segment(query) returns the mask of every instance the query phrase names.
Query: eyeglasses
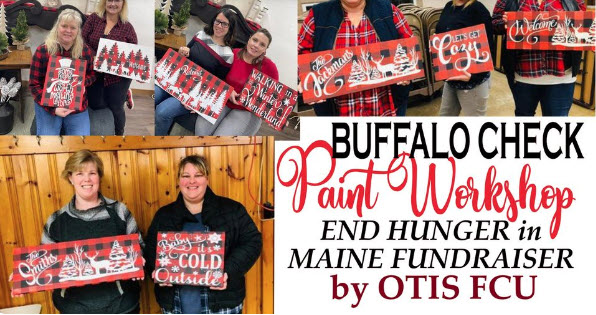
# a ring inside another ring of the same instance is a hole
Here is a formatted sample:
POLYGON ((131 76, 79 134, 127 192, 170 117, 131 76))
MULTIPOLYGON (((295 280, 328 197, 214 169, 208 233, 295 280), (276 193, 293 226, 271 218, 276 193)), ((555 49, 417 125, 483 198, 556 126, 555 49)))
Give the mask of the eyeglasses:
POLYGON ((230 24, 227 22, 221 21, 217 19, 214 21, 214 25, 217 26, 219 25, 220 26, 224 28, 228 28, 230 24))
POLYGON ((122 0, 108 0, 105 2, 109 3, 110 2, 115 3, 119 3, 124 1, 122 0))

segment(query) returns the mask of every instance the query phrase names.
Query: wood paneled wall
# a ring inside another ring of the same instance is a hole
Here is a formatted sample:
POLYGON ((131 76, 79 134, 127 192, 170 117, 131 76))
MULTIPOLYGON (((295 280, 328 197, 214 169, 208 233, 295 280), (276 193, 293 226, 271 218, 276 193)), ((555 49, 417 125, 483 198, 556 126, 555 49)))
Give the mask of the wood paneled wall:
MULTIPOLYGON (((11 298, 8 277, 12 268, 12 248, 39 244, 43 226, 50 213, 60 208, 73 197, 73 189, 68 182, 59 177, 66 161, 72 152, 85 148, 97 152, 104 162, 105 173, 101 185, 101 191, 107 197, 124 202, 133 214, 141 230, 145 234, 155 212, 161 207, 175 200, 177 193, 177 162, 186 155, 198 154, 206 157, 210 165, 209 185, 216 194, 242 202, 264 236, 262 255, 246 276, 247 292, 244 309, 245 313, 273 313, 273 221, 261 221, 261 212, 254 199, 273 203, 274 164, 273 147, 273 138, 247 137, 200 138, 196 137, 34 137, 8 137, 0 137, 0 244, 0 297, 0 308, 36 303, 42 304, 42 313, 57 313, 51 301, 51 291, 28 294, 20 298, 11 298)), ((147 276, 142 286, 141 313, 159 313, 159 308, 155 300, 152 281, 147 276)))

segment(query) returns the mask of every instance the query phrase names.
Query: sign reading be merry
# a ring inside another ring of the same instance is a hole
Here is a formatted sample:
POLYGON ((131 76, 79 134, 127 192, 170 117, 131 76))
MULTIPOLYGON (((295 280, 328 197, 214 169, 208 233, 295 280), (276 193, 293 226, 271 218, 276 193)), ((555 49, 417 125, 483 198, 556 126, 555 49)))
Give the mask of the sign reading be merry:
POLYGON ((101 38, 98 45, 98 49, 94 66, 94 70, 144 82, 149 82, 151 78, 152 68, 152 50, 147 47, 128 43, 101 38))
POLYGON ((42 97, 42 106, 71 109, 77 111, 81 110, 84 92, 84 85, 86 69, 86 61, 79 59, 74 60, 69 58, 54 56, 50 56, 47 69, 42 97))
POLYGON ((140 248, 138 234, 125 235, 50 244, 46 245, 17 248, 13 249, 13 291, 15 295, 33 292, 87 285, 135 278, 140 278, 144 276, 142 256, 140 248))
POLYGON ((224 269, 224 257, 225 233, 221 232, 159 232, 158 237, 154 279, 156 283, 165 283, 200 286, 219 287, 223 285, 224 269))
POLYGON ((507 25, 507 49, 544 50, 594 50, 596 42, 596 23, 594 19, 595 15, 594 11, 575 11, 571 12, 555 11, 540 11, 526 12, 518 11, 516 12, 506 12, 508 20, 507 25))
POLYGON ((283 129, 289 114, 291 113, 297 100, 297 92, 259 71, 254 68, 248 81, 245 85, 240 95, 240 101, 245 107, 264 120, 272 127, 279 131, 283 129))
POLYGON ((307 103, 387 85, 419 78, 425 76, 421 48, 416 37, 402 39, 340 49, 299 55, 298 59, 300 83, 303 90, 303 100, 307 103))
POLYGON ((493 64, 492 60, 486 32, 484 24, 474 26, 443 33, 433 35, 430 39, 430 47, 434 76, 437 81, 463 74, 463 70, 469 73, 479 73, 493 70, 493 64))
POLYGON ((233 90, 233 88, 215 76, 176 52, 170 48, 156 66, 155 82, 158 86, 177 99, 185 106, 200 114, 210 122, 215 123, 233 90))

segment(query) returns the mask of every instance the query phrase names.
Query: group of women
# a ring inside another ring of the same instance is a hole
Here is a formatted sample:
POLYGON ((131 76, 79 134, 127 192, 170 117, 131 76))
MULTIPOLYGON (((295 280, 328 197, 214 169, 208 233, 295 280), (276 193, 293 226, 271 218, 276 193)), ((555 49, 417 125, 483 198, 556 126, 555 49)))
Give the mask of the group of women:
MULTIPOLYGON (((155 295, 163 313, 218 314, 238 314, 242 312, 245 295, 245 275, 260 256, 262 245, 262 235, 242 204, 230 199, 216 195, 209 186, 209 166, 203 157, 193 155, 183 158, 178 165, 177 175, 180 192, 175 201, 159 209, 155 214, 145 238, 143 239, 134 218, 124 204, 103 196, 100 190, 104 169, 103 163, 97 154, 88 150, 80 150, 71 155, 66 162, 62 177, 74 187, 74 195, 70 202, 52 214, 44 226, 41 242, 45 244, 130 234, 138 234, 144 257, 146 275, 154 275, 158 232, 182 231, 191 232, 217 231, 225 233, 224 279, 222 287, 202 287, 179 285, 155 285, 155 295)), ((110 282, 73 288, 54 290, 52 297, 54 305, 61 313, 139 313, 140 279, 110 282)))
POLYGON ((214 124, 184 105, 159 87, 155 86, 155 135, 162 136, 168 135, 176 117, 187 115, 192 115, 192 119, 196 119, 194 131, 196 135, 207 136, 235 136, 239 135, 250 136, 256 134, 261 124, 261 119, 238 103, 238 98, 253 69, 257 69, 276 80, 280 79, 277 67, 265 54, 273 38, 267 29, 261 28, 255 31, 248 40, 246 46, 240 49, 234 49, 236 25, 243 22, 243 18, 232 9, 222 7, 202 31, 198 32, 186 46, 179 48, 179 53, 188 58, 193 62, 232 86, 234 91, 214 124))
POLYGON ((127 19, 127 0, 101 0, 98 4, 95 12, 88 16, 84 24, 80 14, 72 9, 63 10, 59 15, 56 22, 47 37, 44 43, 37 48, 32 58, 29 85, 35 104, 36 130, 38 135, 89 135, 91 126, 88 107, 94 110, 109 108, 114 118, 114 130, 116 135, 123 135, 125 124, 124 102, 128 102, 128 106, 132 108, 132 99, 129 87, 132 80, 113 75, 98 73, 93 70, 93 61, 101 38, 105 38, 128 43, 137 44, 137 38, 134 28, 127 19), (86 63, 82 102, 80 109, 76 110, 65 108, 46 107, 41 105, 44 92, 47 68, 51 56, 58 56, 84 60, 86 63))
MULTIPOLYGON (((298 37, 298 54, 363 45, 394 39, 411 37, 412 33, 401 11, 387 0, 330 0, 314 6, 305 19, 298 37), (393 23, 383 23, 390 18, 393 23)), ((540 102, 543 116, 567 116, 572 105, 574 84, 581 59, 581 52, 525 50, 505 50, 502 59, 515 104, 515 116, 533 116, 540 102)), ((505 11, 586 11, 584 0, 497 0, 492 17, 484 5, 476 0, 451 0, 446 3, 436 28, 436 34, 482 24, 486 27, 489 44, 494 53, 493 34, 505 34, 507 19, 505 11)), ((339 97, 314 105, 317 116, 404 116, 407 105, 407 92, 399 91, 400 84, 387 87, 380 87, 339 97)), ((471 74, 465 73, 449 78, 444 86, 439 115, 444 116, 486 116, 490 85, 490 72, 471 74)))

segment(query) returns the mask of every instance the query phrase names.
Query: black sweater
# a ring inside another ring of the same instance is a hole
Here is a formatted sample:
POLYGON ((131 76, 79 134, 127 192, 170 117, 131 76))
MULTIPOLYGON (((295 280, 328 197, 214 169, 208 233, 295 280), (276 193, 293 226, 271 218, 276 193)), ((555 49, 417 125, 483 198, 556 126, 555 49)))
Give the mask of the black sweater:
MULTIPOLYGON (((477 25, 484 23, 491 52, 495 51, 494 48, 492 23, 492 19, 490 13, 483 4, 476 0, 465 8, 464 5, 460 6, 453 6, 453 2, 449 1, 445 6, 442 12, 436 28, 436 33, 442 33, 477 25)), ((490 74, 488 71, 483 73, 474 74, 473 73, 469 82, 454 81, 450 81, 450 84, 456 88, 461 89, 470 89, 485 81, 490 74)))
MULTIPOLYGON (((202 213, 203 223, 208 226, 210 231, 225 232, 225 246, 224 269, 228 276, 227 289, 220 291, 213 290, 209 291, 209 306, 212 311, 216 311, 222 308, 232 308, 242 303, 245 297, 245 280, 244 276, 256 261, 260 255, 262 247, 262 237, 255 224, 242 204, 227 198, 216 196, 208 186, 204 199, 202 213)), ((187 209, 180 193, 176 201, 159 209, 152 221, 147 234, 144 254, 146 261, 147 274, 151 274, 155 268, 157 232, 181 231, 185 222, 197 222, 196 218, 187 209)), ((174 294, 175 287, 171 287, 155 285, 155 291, 158 304, 167 311, 171 311, 173 306, 174 294)))

